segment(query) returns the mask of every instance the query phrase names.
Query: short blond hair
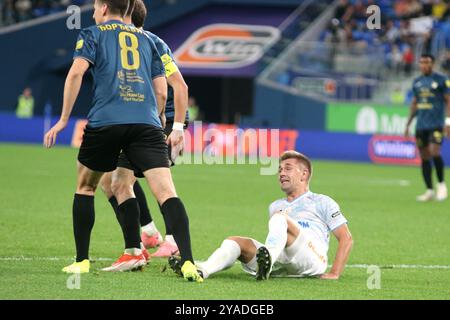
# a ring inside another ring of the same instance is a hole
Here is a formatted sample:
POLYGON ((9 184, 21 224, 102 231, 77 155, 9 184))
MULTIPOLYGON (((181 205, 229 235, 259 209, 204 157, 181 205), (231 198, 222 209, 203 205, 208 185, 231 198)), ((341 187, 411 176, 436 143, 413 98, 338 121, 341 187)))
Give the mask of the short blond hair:
POLYGON ((312 174, 312 163, 310 159, 305 155, 301 153, 294 150, 289 150, 284 152, 283 152, 279 159, 280 164, 283 160, 291 159, 295 159, 300 163, 302 164, 308 169, 309 173, 309 179, 311 178, 312 174))

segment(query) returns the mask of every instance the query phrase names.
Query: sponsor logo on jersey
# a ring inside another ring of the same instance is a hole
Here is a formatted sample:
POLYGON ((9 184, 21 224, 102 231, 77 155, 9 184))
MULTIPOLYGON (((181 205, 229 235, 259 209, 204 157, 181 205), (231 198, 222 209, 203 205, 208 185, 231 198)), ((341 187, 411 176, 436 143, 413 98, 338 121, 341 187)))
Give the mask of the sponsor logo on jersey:
POLYGON ((341 214, 341 213, 342 212, 338 211, 334 213, 330 216, 333 218, 335 218, 341 214))
POLYGON ((280 33, 278 29, 270 26, 231 24, 212 24, 201 28, 192 34, 181 46, 174 54, 178 65, 182 67, 205 68, 238 68, 253 64, 262 57, 266 49, 275 43, 280 38, 280 33))
POLYGON ((300 221, 298 221, 298 223, 301 227, 305 228, 309 228, 310 226, 308 222, 300 221))
POLYGON ((374 135, 369 142, 368 150, 370 159, 375 163, 398 164, 405 164, 416 165, 420 164, 420 156, 414 138, 406 138, 399 136, 384 136, 374 135))

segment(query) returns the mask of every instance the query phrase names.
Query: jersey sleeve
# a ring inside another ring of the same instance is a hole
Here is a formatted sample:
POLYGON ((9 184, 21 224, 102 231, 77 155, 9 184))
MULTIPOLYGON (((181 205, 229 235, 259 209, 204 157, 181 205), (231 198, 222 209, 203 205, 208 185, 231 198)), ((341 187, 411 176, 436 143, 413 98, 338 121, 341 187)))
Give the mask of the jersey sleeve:
POLYGON ((152 78, 160 77, 161 76, 165 76, 165 71, 164 66, 160 57, 160 55, 155 44, 151 39, 150 41, 152 53, 152 68, 151 72, 152 74, 152 78))
POLYGON ((162 62, 164 66, 165 72, 165 74, 167 78, 178 71, 180 71, 179 70, 174 60, 174 58, 172 52, 167 44, 160 38, 156 36, 155 36, 154 40, 162 62))
POLYGON ((330 230, 332 231, 337 228, 343 224, 347 223, 346 219, 341 212, 339 205, 331 198, 324 195, 320 202, 319 208, 319 212, 322 218, 330 230))
POLYGON ((450 94, 450 78, 446 77, 444 77, 443 86, 443 93, 446 94, 450 94))
POLYGON ((95 65, 97 44, 93 31, 89 29, 83 29, 80 33, 77 40, 76 45, 75 51, 73 57, 74 58, 83 58, 90 62, 93 65, 95 65))

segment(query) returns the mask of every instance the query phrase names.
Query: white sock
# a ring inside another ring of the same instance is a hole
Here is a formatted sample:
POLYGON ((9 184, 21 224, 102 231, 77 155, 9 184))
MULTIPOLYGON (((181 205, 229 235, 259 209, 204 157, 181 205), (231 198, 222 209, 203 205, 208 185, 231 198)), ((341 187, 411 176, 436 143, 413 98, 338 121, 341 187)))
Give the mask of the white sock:
POLYGON ((220 247, 209 257, 207 261, 198 264, 205 278, 206 278, 215 273, 228 268, 232 266, 241 254, 241 249, 237 242, 227 239, 222 242, 220 247))
POLYGON ((157 233, 158 231, 156 227, 156 226, 153 221, 152 222, 146 225, 141 227, 142 231, 146 233, 149 236, 151 236, 157 233))
POLYGON ((178 244, 175 241, 175 240, 172 235, 168 234, 166 234, 165 241, 166 241, 172 245, 175 246, 178 244))
POLYGON ((128 248, 126 249, 125 250, 125 254, 133 255, 134 256, 138 256, 142 254, 142 250, 137 248, 128 248))
POLYGON ((282 215, 276 214, 272 216, 269 222, 269 232, 265 242, 265 246, 268 250, 270 254, 271 258, 272 266, 280 255, 284 249, 286 245, 287 239, 287 227, 288 227, 286 218, 282 215))

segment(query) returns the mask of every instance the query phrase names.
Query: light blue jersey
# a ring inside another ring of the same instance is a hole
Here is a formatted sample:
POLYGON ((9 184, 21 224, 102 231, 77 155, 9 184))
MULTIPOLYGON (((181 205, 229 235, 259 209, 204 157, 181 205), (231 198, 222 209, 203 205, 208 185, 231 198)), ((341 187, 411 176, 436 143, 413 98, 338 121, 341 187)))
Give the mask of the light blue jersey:
POLYGON ((338 204, 331 198, 325 195, 313 193, 309 191, 290 202, 285 199, 276 200, 270 205, 269 210, 270 217, 277 212, 283 212, 298 223, 301 229, 305 231, 310 231, 309 233, 314 236, 324 245, 324 250, 325 248, 328 252, 330 232, 347 222, 346 218, 342 215, 338 204))

